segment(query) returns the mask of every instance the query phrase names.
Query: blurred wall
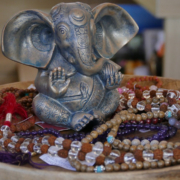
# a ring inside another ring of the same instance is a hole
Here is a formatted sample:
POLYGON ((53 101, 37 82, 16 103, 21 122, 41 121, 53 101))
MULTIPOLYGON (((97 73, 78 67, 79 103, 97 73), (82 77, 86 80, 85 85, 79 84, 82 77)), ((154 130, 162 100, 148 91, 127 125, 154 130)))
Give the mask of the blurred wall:
MULTIPOLYGON (((3 27, 12 16, 20 11, 27 9, 40 9, 48 13, 53 6, 64 1, 56 0, 0 0, 0 32, 2 32, 3 27)), ((35 77, 37 70, 33 68, 27 67, 24 66, 7 59, 3 56, 1 50, 0 52, 0 84, 10 83, 11 82, 20 81, 33 80, 35 77)), ((101 3, 103 3, 106 1, 100 0, 90 0, 92 1, 85 0, 81 0, 81 2, 87 3, 93 7, 101 3)), ((108 2, 121 4, 122 3, 133 3, 133 1, 131 0, 109 0, 108 2)), ((67 0, 63 2, 75 2, 78 0, 67 0)))

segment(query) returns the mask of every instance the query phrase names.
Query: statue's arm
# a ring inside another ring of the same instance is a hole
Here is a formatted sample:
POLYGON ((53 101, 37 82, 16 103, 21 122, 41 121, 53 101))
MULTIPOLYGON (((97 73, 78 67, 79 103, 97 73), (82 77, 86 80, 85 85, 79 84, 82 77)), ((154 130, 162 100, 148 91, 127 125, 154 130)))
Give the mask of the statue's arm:
POLYGON ((118 87, 119 87, 120 84, 123 77, 123 76, 120 71, 121 67, 112 61, 110 60, 109 59, 105 65, 104 63, 104 67, 103 65, 101 72, 100 70, 100 77, 104 83, 105 87, 108 89, 114 89, 118 87))
POLYGON ((38 92, 43 93, 47 95, 48 78, 49 73, 48 70, 43 70, 39 69, 35 80, 35 84, 36 88, 38 91, 38 92))

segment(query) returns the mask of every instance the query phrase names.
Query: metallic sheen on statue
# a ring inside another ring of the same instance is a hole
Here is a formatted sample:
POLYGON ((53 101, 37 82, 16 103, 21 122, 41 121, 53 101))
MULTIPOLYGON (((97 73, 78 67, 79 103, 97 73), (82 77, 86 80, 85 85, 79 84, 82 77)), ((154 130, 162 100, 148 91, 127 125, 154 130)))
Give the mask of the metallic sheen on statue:
POLYGON ((116 89, 120 84, 122 77, 119 66, 110 60, 116 52, 130 40, 134 37, 138 30, 138 26, 127 12, 117 5, 109 3, 100 4, 92 10, 89 5, 78 2, 76 3, 62 3, 58 4, 52 8, 49 15, 43 12, 36 10, 29 10, 23 11, 17 14, 8 22, 3 31, 2 38, 2 50, 4 55, 10 59, 20 63, 38 68, 38 73, 35 81, 35 85, 39 93, 33 100, 33 109, 38 118, 50 124, 69 127, 77 131, 81 130, 85 126, 94 119, 101 121, 114 112, 118 106, 119 102, 119 95, 116 89))

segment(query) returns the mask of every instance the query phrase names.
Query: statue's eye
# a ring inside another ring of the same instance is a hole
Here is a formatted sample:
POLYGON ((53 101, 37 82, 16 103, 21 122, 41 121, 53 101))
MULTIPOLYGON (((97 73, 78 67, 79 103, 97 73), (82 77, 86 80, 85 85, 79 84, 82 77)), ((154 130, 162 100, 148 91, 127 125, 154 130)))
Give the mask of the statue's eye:
POLYGON ((63 30, 61 30, 61 34, 64 34, 66 32, 63 30))
POLYGON ((58 36, 62 39, 64 39, 68 38, 69 34, 69 26, 67 24, 63 23, 62 23, 58 25, 58 36))

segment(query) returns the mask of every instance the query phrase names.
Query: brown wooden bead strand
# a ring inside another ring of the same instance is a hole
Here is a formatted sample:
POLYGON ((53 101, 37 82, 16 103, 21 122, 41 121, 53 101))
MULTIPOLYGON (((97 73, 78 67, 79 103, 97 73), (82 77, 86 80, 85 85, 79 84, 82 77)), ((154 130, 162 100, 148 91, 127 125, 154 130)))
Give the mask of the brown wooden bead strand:
POLYGON ((64 149, 60 149, 58 152, 58 156, 63 158, 67 158, 68 156, 68 150, 64 149))
MULTIPOLYGON (((155 111, 154 113, 150 112, 139 114, 135 115, 137 114, 130 114, 135 117, 134 118, 130 120, 134 120, 138 121, 150 119, 155 118, 163 118, 165 117, 165 113, 163 111, 157 112, 155 111)), ((126 122, 128 118, 126 117, 131 113, 124 114, 123 115, 121 110, 120 117, 124 123, 125 120, 126 122)))

